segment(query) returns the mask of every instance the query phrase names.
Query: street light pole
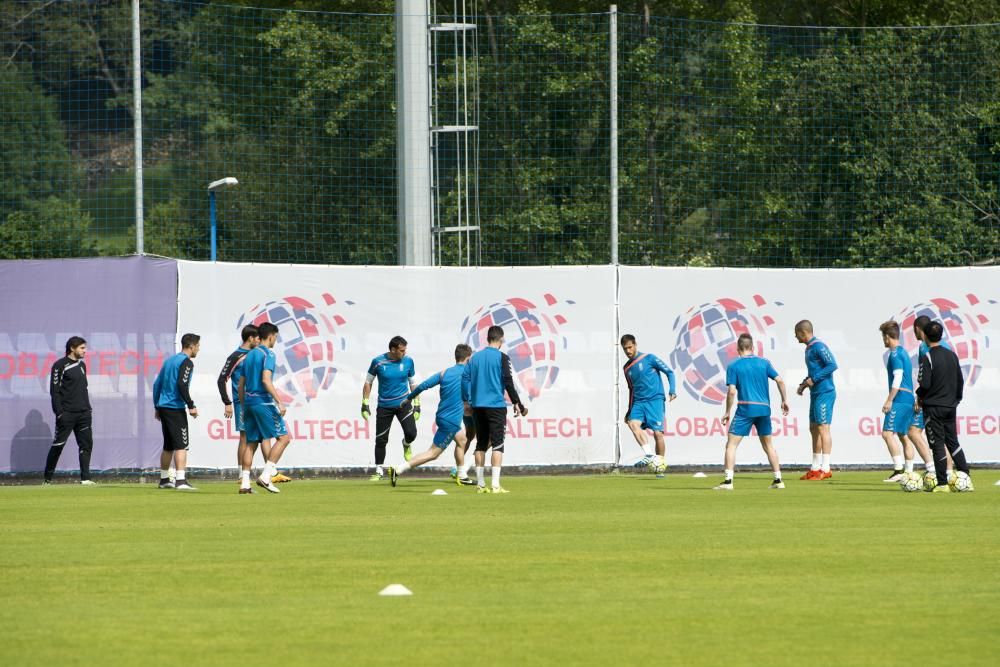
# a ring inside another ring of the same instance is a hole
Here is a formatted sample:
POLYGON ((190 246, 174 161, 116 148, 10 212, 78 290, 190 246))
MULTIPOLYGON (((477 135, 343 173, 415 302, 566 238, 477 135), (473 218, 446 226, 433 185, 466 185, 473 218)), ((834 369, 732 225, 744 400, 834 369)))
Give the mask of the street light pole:
POLYGON ((230 187, 238 185, 238 180, 234 177, 226 177, 212 182, 208 185, 209 195, 210 221, 210 261, 215 262, 217 258, 217 223, 216 190, 226 187, 230 187))

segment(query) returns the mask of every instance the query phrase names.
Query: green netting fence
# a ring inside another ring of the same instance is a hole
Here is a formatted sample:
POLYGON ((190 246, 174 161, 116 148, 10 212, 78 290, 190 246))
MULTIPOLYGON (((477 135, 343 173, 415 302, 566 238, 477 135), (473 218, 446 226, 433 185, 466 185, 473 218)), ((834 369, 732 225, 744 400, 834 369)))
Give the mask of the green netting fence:
MULTIPOLYGON (((457 58, 468 75, 478 130, 473 136, 472 188, 449 175, 450 138, 442 137, 435 207, 441 221, 464 215, 478 225, 476 262, 486 265, 605 264, 612 260, 612 218, 617 205, 619 262, 627 264, 796 267, 941 266, 994 263, 1000 255, 1000 25, 916 28, 814 28, 761 26, 604 13, 474 16, 473 49, 441 48, 435 55, 442 101, 456 90, 457 58), (611 198, 612 62, 617 68, 618 203, 611 198)), ((171 0, 141 5, 143 251, 183 258, 210 258, 208 182, 233 175, 240 184, 217 193, 218 260, 296 263, 383 264, 398 263, 394 16, 275 10, 171 0)), ((32 258, 129 254, 137 249, 131 3, 124 0, 0 3, 0 258, 32 258)), ((441 263, 463 261, 447 251, 441 263)), ((452 21, 445 7, 435 20, 452 21)))

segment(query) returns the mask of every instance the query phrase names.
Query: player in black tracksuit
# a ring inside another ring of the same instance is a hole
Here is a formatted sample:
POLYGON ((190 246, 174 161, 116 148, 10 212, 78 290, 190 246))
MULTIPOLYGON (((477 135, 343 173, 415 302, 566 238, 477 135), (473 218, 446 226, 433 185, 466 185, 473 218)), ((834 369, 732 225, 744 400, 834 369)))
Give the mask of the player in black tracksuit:
POLYGON ((66 356, 54 363, 51 372, 50 392, 52 408, 56 419, 55 437, 48 454, 44 474, 45 483, 51 482, 60 456, 70 434, 74 434, 78 446, 81 484, 94 484, 90 479, 90 462, 93 443, 92 436, 92 410, 89 397, 85 363, 83 359, 86 353, 86 340, 74 335, 66 342, 66 356))
POLYGON ((948 484, 946 452, 950 453, 956 470, 969 474, 969 467, 957 436, 956 408, 963 398, 964 379, 958 358, 953 351, 940 345, 943 329, 941 323, 932 321, 924 329, 925 338, 930 347, 929 353, 921 358, 918 378, 919 386, 916 391, 920 406, 925 415, 925 430, 934 458, 938 485, 943 488, 948 484))

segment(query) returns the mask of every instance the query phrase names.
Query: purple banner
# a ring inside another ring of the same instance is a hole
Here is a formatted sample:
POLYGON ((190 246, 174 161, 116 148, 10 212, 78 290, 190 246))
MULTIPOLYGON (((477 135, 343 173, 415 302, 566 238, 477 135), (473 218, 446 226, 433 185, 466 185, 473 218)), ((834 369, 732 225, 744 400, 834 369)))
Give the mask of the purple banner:
MULTIPOLYGON (((42 471, 53 436, 54 421, 48 388, 49 374, 53 363, 65 355, 66 339, 78 334, 87 340, 88 351, 85 359, 93 417, 94 445, 91 466, 94 470, 157 467, 162 442, 158 424, 153 418, 151 386, 164 358, 175 351, 177 311, 177 268, 174 260, 143 257, 0 262, 0 473, 42 471)), ((60 459, 59 470, 79 469, 76 440, 71 436, 60 459)))

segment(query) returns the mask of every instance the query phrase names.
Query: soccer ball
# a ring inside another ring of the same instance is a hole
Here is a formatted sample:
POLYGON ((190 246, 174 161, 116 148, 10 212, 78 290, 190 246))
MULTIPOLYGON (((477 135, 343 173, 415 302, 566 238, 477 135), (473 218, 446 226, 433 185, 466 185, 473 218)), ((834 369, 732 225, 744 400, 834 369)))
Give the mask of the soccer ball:
POLYGON ((965 492, 973 490, 971 477, 966 473, 960 471, 955 474, 954 481, 950 480, 949 483, 953 490, 957 492, 965 492))
POLYGON ((924 482, 922 476, 914 472, 906 473, 903 479, 900 483, 902 490, 906 492, 917 492, 923 490, 924 486, 924 482))
POLYGON ((657 474, 664 474, 667 470, 668 467, 665 461, 661 461, 659 464, 653 463, 650 466, 652 471, 657 474))
POLYGON ((930 473, 926 473, 923 477, 922 481, 923 483, 923 489, 926 491, 932 491, 938 485, 936 475, 930 473))

